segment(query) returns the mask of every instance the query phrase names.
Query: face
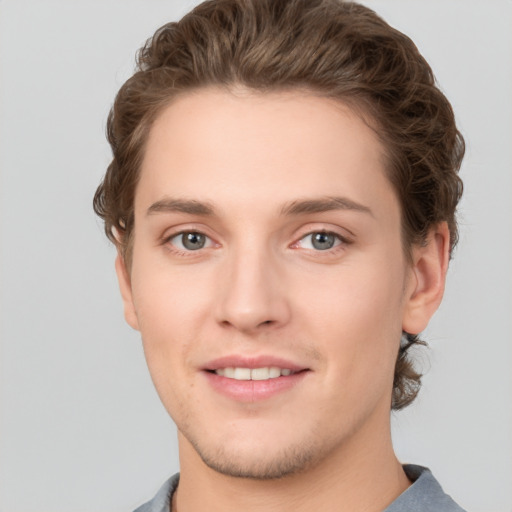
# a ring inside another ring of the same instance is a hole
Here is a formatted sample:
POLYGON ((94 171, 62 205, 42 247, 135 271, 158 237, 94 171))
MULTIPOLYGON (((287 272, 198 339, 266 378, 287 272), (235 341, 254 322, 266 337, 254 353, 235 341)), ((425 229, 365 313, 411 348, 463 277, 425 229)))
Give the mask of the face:
POLYGON ((119 258, 117 265, 128 323, 141 332, 146 358, 157 391, 180 431, 180 449, 186 445, 210 467, 225 474, 258 478, 273 478, 290 474, 368 442, 388 427, 394 365, 402 332, 419 279, 404 257, 400 232, 400 206, 384 171, 384 151, 372 130, 347 108, 334 101, 301 93, 267 94, 203 90, 180 97, 164 110, 151 129, 136 193, 132 268, 127 272, 119 258))

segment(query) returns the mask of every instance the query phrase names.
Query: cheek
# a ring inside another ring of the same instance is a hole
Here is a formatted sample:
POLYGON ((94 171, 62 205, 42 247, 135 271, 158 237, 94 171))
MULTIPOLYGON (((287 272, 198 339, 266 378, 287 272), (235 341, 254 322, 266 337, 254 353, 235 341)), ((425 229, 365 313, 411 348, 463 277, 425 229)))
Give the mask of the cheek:
POLYGON ((187 266, 174 266, 169 263, 163 250, 157 252, 153 250, 149 251, 140 250, 134 252, 132 279, 132 285, 134 305, 141 328, 141 332, 160 333, 166 337, 176 334, 186 327, 190 329, 197 323, 196 318, 204 308, 204 304, 208 295, 208 280, 204 273, 194 272, 187 266))
POLYGON ((324 393, 318 395, 319 406, 331 411, 333 402, 340 406, 331 413, 338 419, 332 424, 356 422, 367 416, 381 404, 383 409, 387 411, 391 402, 392 386, 402 324, 396 320, 400 301, 395 297, 395 305, 388 294, 373 286, 362 286, 353 290, 346 280, 343 284, 343 292, 340 292, 341 282, 334 288, 331 300, 327 300, 327 295, 319 299, 311 321, 322 318, 317 324, 317 339, 321 345, 320 349, 326 357, 326 369, 323 384, 324 393))
POLYGON ((140 259, 133 267, 132 280, 133 299, 142 339, 147 364, 156 388, 165 402, 162 392, 171 393, 176 386, 175 377, 179 374, 183 375, 191 365, 183 363, 188 361, 196 340, 204 338, 201 332, 205 327, 208 309, 206 288, 204 280, 197 280, 186 272, 170 271, 168 266, 152 263, 144 265, 144 261, 140 259), (137 268, 143 268, 145 272, 138 272, 137 268))
POLYGON ((304 312, 310 311, 312 316, 318 319, 320 326, 323 324, 335 326, 343 332, 365 332, 384 333, 390 329, 396 329, 401 323, 401 318, 403 287, 404 276, 402 270, 396 266, 390 265, 383 267, 369 263, 365 265, 344 265, 335 271, 322 274, 311 274, 301 276, 300 283, 301 292, 297 295, 302 297, 304 312))
POLYGON ((194 397, 191 388, 191 365, 184 363, 190 358, 190 354, 193 348, 191 340, 197 339, 197 333, 190 327, 198 324, 195 319, 190 317, 190 311, 193 311, 186 296, 176 297, 171 288, 165 287, 160 284, 150 289, 139 290, 136 297, 138 318, 145 358, 152 381, 161 401, 175 420, 183 408, 183 403, 192 403, 194 397))
POLYGON ((303 329, 311 335, 315 335, 315 340, 329 356, 329 363, 337 375, 351 376, 361 382, 378 374, 387 379, 392 375, 401 332, 402 300, 401 288, 396 284, 403 282, 403 274, 400 268, 391 265, 384 271, 373 265, 357 267, 344 267, 337 273, 331 273, 328 279, 311 278, 303 284, 308 291, 303 295, 309 299, 303 303, 301 312, 298 317, 303 319, 303 329), (320 281, 323 285, 317 286, 320 281))

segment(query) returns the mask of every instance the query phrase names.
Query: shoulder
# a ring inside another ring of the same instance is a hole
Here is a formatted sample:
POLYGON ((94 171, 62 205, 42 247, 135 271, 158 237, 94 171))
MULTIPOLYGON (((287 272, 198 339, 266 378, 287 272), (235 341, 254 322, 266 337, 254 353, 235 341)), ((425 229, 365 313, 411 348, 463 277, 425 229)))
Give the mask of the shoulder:
MULTIPOLYGON (((405 465, 404 469, 408 477, 414 483, 390 505, 386 508, 384 512, 465 512, 451 497, 444 492, 441 486, 432 474, 429 469, 415 465, 405 465)), ((177 473, 163 484, 153 499, 137 508, 134 512, 169 512, 172 495, 176 489, 179 481, 179 473, 177 473)))
POLYGON ((172 496, 177 487, 179 480, 179 472, 166 481, 161 487, 153 499, 137 508, 134 512, 170 512, 170 505, 172 496))
POLYGON ((384 512, 465 512, 451 497, 444 492, 442 488, 429 469, 415 465, 404 465, 404 470, 413 484, 392 503, 384 512))

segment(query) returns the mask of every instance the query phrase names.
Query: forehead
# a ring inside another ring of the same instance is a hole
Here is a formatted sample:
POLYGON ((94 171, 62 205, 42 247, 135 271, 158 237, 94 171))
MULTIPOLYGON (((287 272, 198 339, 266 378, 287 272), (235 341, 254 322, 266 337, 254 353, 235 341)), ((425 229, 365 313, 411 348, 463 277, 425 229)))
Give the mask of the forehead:
POLYGON ((216 204, 221 208, 278 206, 300 198, 342 196, 359 203, 387 200, 397 201, 384 171, 385 152, 375 133, 361 118, 345 105, 337 101, 302 92, 258 93, 241 90, 233 92, 214 89, 201 89, 178 97, 160 113, 149 133, 136 195, 136 210, 146 209, 165 195, 184 197, 216 204))

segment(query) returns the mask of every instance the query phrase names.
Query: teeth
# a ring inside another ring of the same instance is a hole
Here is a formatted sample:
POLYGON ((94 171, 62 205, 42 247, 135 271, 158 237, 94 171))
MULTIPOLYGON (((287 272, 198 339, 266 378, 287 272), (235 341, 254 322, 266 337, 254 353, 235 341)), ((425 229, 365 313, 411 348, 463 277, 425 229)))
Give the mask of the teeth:
POLYGON ((215 370, 217 375, 238 380, 266 380, 280 377, 281 376, 288 376, 292 374, 291 369, 283 369, 276 367, 266 367, 250 369, 251 368, 238 368, 228 367, 215 370))
MULTIPOLYGON (((271 377, 269 368, 256 368, 251 370, 251 380, 267 380, 271 377)), ((280 376, 280 372, 279 372, 277 376, 280 376)))
POLYGON ((235 370, 234 368, 225 368, 224 371, 224 376, 228 378, 234 378, 234 374, 235 370))
MULTIPOLYGON (((276 378, 280 376, 281 375, 281 371, 279 368, 275 367, 270 367, 269 370, 269 378, 276 378)), ((284 371, 288 371, 290 370, 286 370, 284 371)))
POLYGON ((251 369, 247 368, 235 368, 234 371, 234 379, 237 380, 250 380, 251 378, 251 369))

